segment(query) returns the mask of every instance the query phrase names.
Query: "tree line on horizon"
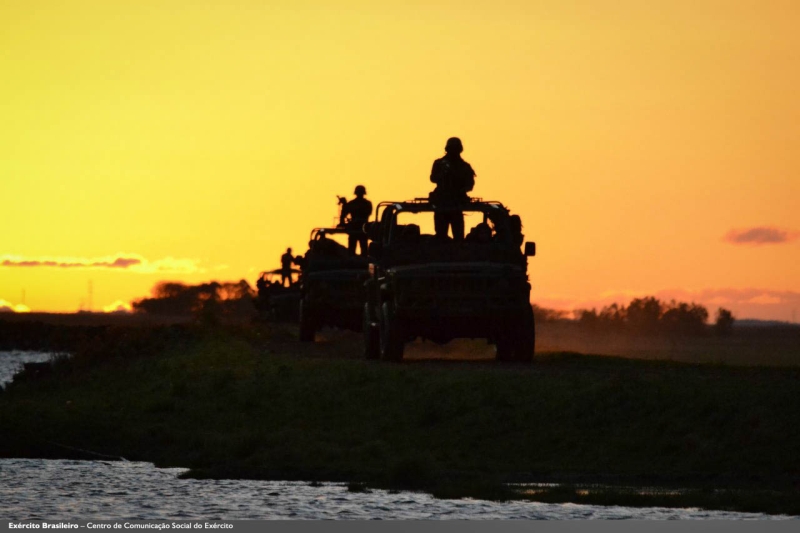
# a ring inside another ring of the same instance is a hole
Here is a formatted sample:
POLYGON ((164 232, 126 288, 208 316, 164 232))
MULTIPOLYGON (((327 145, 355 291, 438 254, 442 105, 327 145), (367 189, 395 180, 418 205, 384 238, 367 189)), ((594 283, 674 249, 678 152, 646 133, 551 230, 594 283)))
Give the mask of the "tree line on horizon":
POLYGON ((152 288, 152 297, 136 300, 131 303, 133 311, 151 315, 172 316, 194 316, 200 318, 210 318, 223 316, 236 317, 244 317, 252 315, 254 311, 253 300, 256 293, 245 279, 235 282, 220 282, 214 281, 193 285, 178 282, 164 281, 158 283, 152 288))
MULTIPOLYGON (((725 336, 731 332, 735 319, 731 311, 720 307, 717 311, 714 324, 708 325, 709 312, 704 306, 694 303, 679 302, 674 300, 663 302, 652 296, 641 298, 635 298, 627 305, 614 303, 599 309, 580 309, 573 311, 574 320, 586 328, 628 332, 643 334, 676 334, 701 335, 712 331, 725 336)), ((568 319, 567 311, 555 311, 534 306, 537 318, 546 321, 551 320, 568 319)))
MULTIPOLYGON (((723 335, 729 334, 735 321, 731 311, 720 307, 717 311, 714 324, 708 325, 709 313, 704 306, 694 303, 678 302, 674 300, 663 302, 652 296, 634 299, 627 305, 614 303, 599 309, 580 309, 573 311, 573 320, 586 328, 645 334, 677 334, 700 335, 711 331, 723 335)), ((246 280, 235 282, 221 282, 213 281, 195 285, 166 281, 157 283, 153 288, 151 297, 137 300, 131 303, 134 312, 165 316, 227 317, 245 317, 254 315, 254 300, 256 293, 246 280)), ((537 321, 569 320, 569 312, 544 308, 534 304, 533 308, 537 321)))

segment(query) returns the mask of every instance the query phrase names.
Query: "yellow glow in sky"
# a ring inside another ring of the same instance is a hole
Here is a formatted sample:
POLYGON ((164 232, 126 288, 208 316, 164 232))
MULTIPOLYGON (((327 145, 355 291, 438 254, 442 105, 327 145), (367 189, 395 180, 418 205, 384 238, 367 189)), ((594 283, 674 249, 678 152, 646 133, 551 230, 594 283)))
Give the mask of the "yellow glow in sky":
POLYGON ((464 140, 464 157, 478 173, 474 195, 500 200, 523 218, 527 239, 537 241, 539 253, 530 266, 534 302, 568 308, 600 302, 622 295, 685 294, 756 315, 787 320, 800 302, 800 154, 796 147, 800 132, 800 4, 792 0, 726 2, 705 0, 669 2, 571 0, 505 3, 467 0, 417 3, 345 2, 186 2, 5 2, 0 5, 0 117, 0 255, 8 261, 77 259, 81 266, 4 266, 0 258, 0 298, 38 310, 71 311, 86 303, 89 279, 96 309, 144 296, 157 281, 254 280, 260 270, 274 268, 287 245, 302 252, 312 227, 329 225, 336 214, 336 194, 351 196, 355 184, 365 184, 372 202, 427 195, 431 161, 442 155, 445 139, 456 134, 464 140), (92 265, 103 258, 140 258, 137 268, 92 265), (777 233, 746 233, 757 227, 777 233))

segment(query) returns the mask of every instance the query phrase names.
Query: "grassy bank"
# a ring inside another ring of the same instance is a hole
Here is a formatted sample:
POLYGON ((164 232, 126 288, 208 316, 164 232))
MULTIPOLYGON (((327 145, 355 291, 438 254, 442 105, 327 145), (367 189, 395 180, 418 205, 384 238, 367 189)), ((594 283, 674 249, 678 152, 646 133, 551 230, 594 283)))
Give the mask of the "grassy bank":
POLYGON ((698 505, 753 511, 800 513, 800 423, 800 370, 691 365, 556 353, 541 355, 532 366, 499 366, 491 362, 414 362, 395 365, 351 359, 314 356, 315 348, 289 342, 285 331, 251 329, 210 332, 175 326, 109 332, 89 343, 71 360, 60 360, 48 374, 17 380, 0 397, 0 456, 95 458, 92 453, 190 468, 193 476, 352 481, 355 488, 367 485, 428 490, 442 496, 523 497, 546 501, 581 501, 601 503, 698 505), (687 492, 645 494, 619 489, 584 490, 585 483, 686 488, 687 492), (524 492, 503 488, 503 482, 565 482, 563 487, 524 492))

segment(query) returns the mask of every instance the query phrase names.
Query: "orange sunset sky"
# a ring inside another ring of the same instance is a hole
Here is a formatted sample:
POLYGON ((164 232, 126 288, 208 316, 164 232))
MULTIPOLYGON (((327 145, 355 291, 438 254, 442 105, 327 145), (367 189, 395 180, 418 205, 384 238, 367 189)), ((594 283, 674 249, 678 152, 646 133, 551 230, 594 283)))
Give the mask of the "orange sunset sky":
POLYGON ((88 281, 92 281, 94 310, 146 296, 157 281, 255 280, 259 271, 276 267, 285 247, 304 252, 311 227, 329 225, 336 213, 336 194, 351 196, 355 185, 364 183, 373 202, 427 195, 431 162, 442 155, 447 136, 462 137, 465 157, 477 171, 475 196, 499 200, 522 216, 527 239, 537 241, 538 256, 530 261, 534 304, 569 309, 650 295, 730 308, 739 317, 800 320, 800 7, 797 0, 723 1, 559 0, 382 2, 378 1, 23 1, 0 0, 0 308, 66 312, 87 306, 88 281))

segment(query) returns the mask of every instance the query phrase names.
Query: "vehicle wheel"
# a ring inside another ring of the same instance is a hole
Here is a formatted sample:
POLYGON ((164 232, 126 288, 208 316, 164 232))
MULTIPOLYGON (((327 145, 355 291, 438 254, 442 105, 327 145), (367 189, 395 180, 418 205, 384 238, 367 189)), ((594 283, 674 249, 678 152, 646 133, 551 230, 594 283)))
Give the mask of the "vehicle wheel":
POLYGON ((394 315, 389 302, 382 303, 379 325, 380 337, 380 351, 381 359, 388 361, 398 361, 402 360, 404 348, 405 340, 401 325, 394 315))
POLYGON ((303 301, 300 302, 299 317, 299 338, 301 342, 315 342, 315 326, 310 314, 305 306, 303 301))
POLYGON ((512 333, 512 331, 508 330, 502 332, 495 341, 496 351, 496 360, 499 362, 510 362, 514 360, 514 343, 512 333))
POLYGON ((533 359, 535 350, 535 324, 533 315, 531 311, 530 315, 525 317, 521 326, 518 331, 517 337, 514 348, 514 357, 515 361, 526 363, 530 363, 533 359))
POLYGON ((366 359, 371 360, 378 359, 380 356, 380 349, 379 328, 372 318, 372 314, 370 311, 369 304, 364 304, 363 321, 363 330, 364 352, 366 359))

